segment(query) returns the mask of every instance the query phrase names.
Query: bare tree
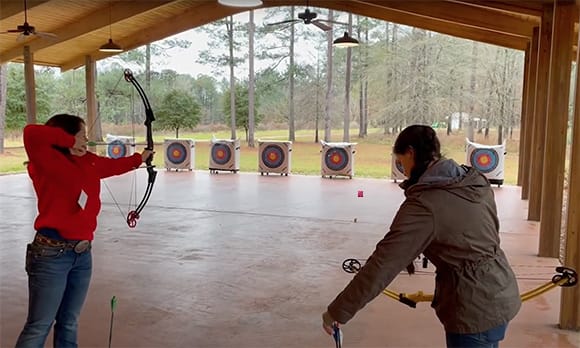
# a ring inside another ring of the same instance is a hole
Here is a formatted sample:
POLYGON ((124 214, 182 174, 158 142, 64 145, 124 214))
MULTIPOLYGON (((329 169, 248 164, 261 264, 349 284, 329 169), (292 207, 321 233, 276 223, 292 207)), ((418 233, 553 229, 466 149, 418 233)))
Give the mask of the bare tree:
POLYGON ((0 154, 4 153, 4 149, 5 127, 6 123, 5 121, 6 117, 7 95, 7 64, 0 64, 0 154))
POLYGON ((248 141, 248 146, 252 148, 255 146, 254 143, 255 100, 255 85, 254 62, 254 36, 255 32, 254 17, 254 11, 250 9, 249 14, 249 60, 248 103, 249 108, 248 121, 249 126, 248 141))
MULTIPOLYGON (((350 142, 350 136, 349 132, 350 128, 350 97, 351 79, 352 57, 352 48, 347 48, 345 83, 345 95, 344 116, 343 139, 344 142, 350 142)), ((353 14, 349 13, 348 18, 348 32, 351 37, 352 35, 352 15, 353 14)))

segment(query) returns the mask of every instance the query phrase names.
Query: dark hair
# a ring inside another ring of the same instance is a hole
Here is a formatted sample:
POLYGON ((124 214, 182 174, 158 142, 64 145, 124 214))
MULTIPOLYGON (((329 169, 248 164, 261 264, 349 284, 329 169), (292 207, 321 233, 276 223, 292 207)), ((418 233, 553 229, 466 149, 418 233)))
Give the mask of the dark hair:
MULTIPOLYGON (((81 129, 85 125, 85 121, 80 117, 75 115, 65 114, 56 114, 49 119, 45 124, 47 126, 59 128, 63 129, 67 133, 71 135, 76 135, 81 129)), ((69 153, 69 149, 54 146, 56 149, 66 155, 70 154, 69 153)))
POLYGON ((410 149, 414 149, 414 160, 415 164, 408 179, 408 184, 412 185, 416 183, 426 170, 432 161, 440 159, 442 156, 440 152, 440 143, 434 129, 428 126, 422 125, 413 125, 404 129, 397 138, 393 147, 393 153, 401 155, 407 153, 410 149))

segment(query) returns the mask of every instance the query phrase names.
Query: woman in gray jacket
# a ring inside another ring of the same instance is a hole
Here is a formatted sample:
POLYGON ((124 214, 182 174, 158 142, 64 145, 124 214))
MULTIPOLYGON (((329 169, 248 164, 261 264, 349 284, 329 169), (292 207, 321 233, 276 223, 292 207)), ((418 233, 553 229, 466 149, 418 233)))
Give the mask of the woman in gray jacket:
POLYGON ((452 160, 443 158, 440 153, 440 143, 434 130, 429 126, 413 125, 403 130, 396 140, 393 151, 403 166, 408 179, 401 184, 406 197, 395 217, 389 231, 378 244, 366 263, 346 287, 329 306, 323 317, 323 329, 332 335, 332 326, 347 323, 356 313, 385 289, 402 269, 412 263, 422 252, 436 267, 435 291, 432 306, 445 329, 447 347, 496 347, 504 337, 508 322, 516 316, 521 304, 516 278, 500 246, 499 225, 493 191, 487 179, 473 168, 459 165, 452 160))

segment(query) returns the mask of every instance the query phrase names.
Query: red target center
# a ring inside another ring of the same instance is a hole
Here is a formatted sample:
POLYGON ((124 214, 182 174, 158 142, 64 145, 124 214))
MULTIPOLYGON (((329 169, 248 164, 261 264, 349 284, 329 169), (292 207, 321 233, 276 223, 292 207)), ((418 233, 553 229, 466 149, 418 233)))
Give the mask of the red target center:
POLYGON ((225 151, 221 150, 218 150, 216 153, 217 158, 222 159, 225 157, 225 151))
POLYGON ((117 155, 121 153, 121 149, 117 146, 114 146, 112 150, 113 154, 117 155))
POLYGON ((181 157, 181 152, 178 150, 173 150, 172 155, 175 158, 177 158, 181 157))
POLYGON ((271 161, 276 161, 278 159, 278 155, 274 152, 270 152, 268 155, 268 159, 271 161))
POLYGON ((481 155, 477 160, 479 165, 486 166, 491 162, 491 159, 489 155, 481 155))
POLYGON ((341 156, 337 154, 335 154, 331 157, 331 161, 336 164, 340 163, 341 161, 341 156))

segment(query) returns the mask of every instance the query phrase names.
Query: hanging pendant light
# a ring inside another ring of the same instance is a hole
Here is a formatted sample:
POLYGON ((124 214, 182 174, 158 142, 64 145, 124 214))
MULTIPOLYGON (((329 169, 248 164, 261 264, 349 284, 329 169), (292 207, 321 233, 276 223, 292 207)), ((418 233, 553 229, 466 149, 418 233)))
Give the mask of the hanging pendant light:
POLYGON ((122 47, 112 41, 112 27, 111 10, 111 6, 109 3, 109 37, 108 42, 99 47, 99 51, 102 52, 114 53, 123 52, 123 51, 122 47))
POLYGON ((218 3, 225 6, 238 7, 255 7, 260 6, 264 3, 260 0, 218 0, 218 3))
POLYGON ((343 36, 333 41, 333 46, 338 47, 344 48, 355 47, 359 45, 359 41, 349 35, 346 31, 343 36))

